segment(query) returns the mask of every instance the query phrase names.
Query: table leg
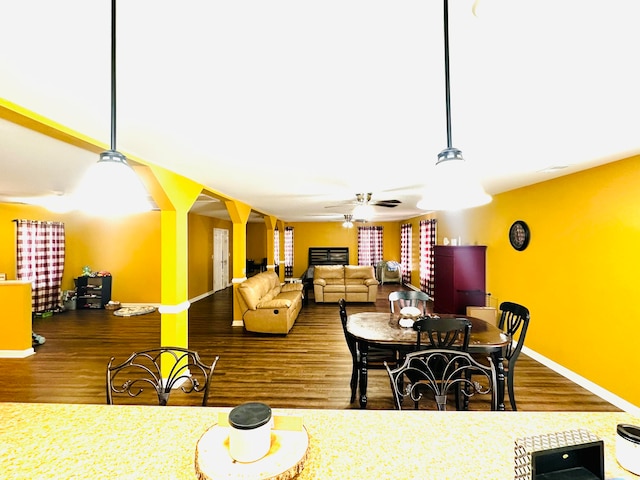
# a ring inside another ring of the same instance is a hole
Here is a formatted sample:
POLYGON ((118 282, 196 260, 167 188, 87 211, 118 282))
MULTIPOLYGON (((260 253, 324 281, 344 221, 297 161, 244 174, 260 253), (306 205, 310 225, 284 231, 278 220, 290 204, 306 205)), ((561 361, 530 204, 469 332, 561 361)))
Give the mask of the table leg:
POLYGON ((504 411, 505 409, 504 399, 505 391, 505 382, 504 367, 503 363, 504 359, 502 350, 495 352, 491 352, 491 356, 497 371, 497 382, 498 384, 496 389, 498 408, 499 411, 504 411))
POLYGON ((362 409, 366 408, 367 400, 366 389, 367 391, 368 373, 368 343, 364 342, 358 344, 358 348, 360 349, 361 362, 360 366, 361 370, 359 382, 360 400, 360 406, 362 409))

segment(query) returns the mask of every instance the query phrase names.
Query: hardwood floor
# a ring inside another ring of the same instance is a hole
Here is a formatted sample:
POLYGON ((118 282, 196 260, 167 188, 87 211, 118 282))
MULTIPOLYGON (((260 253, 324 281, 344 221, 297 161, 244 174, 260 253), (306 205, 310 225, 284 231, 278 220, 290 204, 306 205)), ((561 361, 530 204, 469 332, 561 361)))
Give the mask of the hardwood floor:
MULTIPOLYGON (((228 288, 193 304, 189 313, 189 347, 198 351, 205 362, 210 363, 216 355, 220 356, 213 380, 209 403, 213 406, 233 406, 246 401, 262 401, 275 408, 306 408, 337 409, 358 408, 358 403, 349 404, 350 390, 351 358, 346 345, 339 320, 337 304, 315 304, 312 298, 299 315, 295 325, 288 335, 264 335, 245 332, 241 327, 232 327, 232 289, 228 288)), ((111 356, 123 361, 131 352, 160 345, 160 316, 157 312, 133 317, 118 317, 105 310, 74 310, 34 320, 34 331, 46 337, 46 343, 36 348, 36 354, 24 359, 0 359, 0 401, 60 403, 105 403, 105 368, 111 356)), ((522 354, 516 368, 516 392, 519 411, 616 411, 620 409, 522 354)), ((378 370, 369 374, 368 409, 392 409, 393 405, 386 371, 378 370)), ((377 304, 348 304, 348 313, 370 310, 388 311, 387 293, 400 287, 393 285, 380 286, 377 304)))

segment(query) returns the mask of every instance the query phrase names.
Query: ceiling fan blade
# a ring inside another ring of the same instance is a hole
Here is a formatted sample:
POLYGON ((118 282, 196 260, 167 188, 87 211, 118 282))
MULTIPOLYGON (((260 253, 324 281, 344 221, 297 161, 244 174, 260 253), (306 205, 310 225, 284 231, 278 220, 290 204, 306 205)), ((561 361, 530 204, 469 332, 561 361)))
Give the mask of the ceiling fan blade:
POLYGON ((394 199, 390 200, 383 200, 375 202, 374 205, 380 206, 382 207, 393 208, 398 206, 398 205, 402 203, 401 201, 394 199))

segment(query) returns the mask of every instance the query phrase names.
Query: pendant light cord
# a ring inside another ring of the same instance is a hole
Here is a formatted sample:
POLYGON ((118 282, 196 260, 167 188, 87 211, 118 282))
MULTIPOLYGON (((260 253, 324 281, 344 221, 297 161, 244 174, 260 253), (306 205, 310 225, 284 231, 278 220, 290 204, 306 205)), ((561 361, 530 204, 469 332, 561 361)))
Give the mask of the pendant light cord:
POLYGON ((116 151, 116 0, 112 0, 111 43, 111 150, 116 151))
POLYGON ((444 9, 444 55, 445 77, 445 96, 446 108, 447 130, 447 146, 450 150, 452 147, 452 137, 450 95, 450 84, 449 61, 449 51, 448 4, 448 0, 444 0, 443 11, 444 9))

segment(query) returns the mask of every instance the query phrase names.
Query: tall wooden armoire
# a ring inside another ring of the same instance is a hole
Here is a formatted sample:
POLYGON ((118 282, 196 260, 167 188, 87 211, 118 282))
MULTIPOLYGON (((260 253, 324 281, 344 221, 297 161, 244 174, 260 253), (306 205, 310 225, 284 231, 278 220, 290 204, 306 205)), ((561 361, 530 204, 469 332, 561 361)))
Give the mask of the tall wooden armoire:
POLYGON ((466 306, 485 306, 486 298, 486 246, 451 246, 435 245, 434 250, 434 313, 441 313, 466 314, 466 306))

